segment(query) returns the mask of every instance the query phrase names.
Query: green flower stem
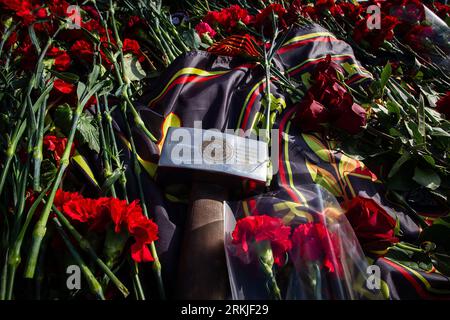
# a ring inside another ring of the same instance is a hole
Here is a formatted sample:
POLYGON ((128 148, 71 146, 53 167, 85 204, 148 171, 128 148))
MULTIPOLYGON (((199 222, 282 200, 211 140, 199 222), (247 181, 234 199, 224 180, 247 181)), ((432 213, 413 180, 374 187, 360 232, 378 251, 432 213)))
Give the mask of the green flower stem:
POLYGON ((5 29, 3 33, 2 39, 0 43, 0 57, 2 54, 4 45, 8 39, 14 31, 19 24, 17 23, 7 28, 5 26, 5 29))
POLYGON ((13 132, 11 137, 8 142, 8 146, 6 150, 6 157, 0 178, 0 195, 2 194, 3 188, 5 184, 7 175, 9 174, 9 170, 11 166, 12 161, 16 153, 17 146, 26 128, 27 122, 25 118, 24 120, 26 108, 23 108, 19 117, 19 122, 20 124, 16 126, 13 132))
POLYGON ((137 263, 133 261, 130 261, 131 266, 132 270, 132 276, 134 287, 134 289, 137 300, 146 300, 145 296, 140 279, 139 274, 139 267, 137 263))
MULTIPOLYGON (((136 148, 129 123, 126 117, 125 111, 123 114, 124 118, 124 122, 126 126, 127 132, 130 138, 130 143, 132 152, 133 166, 133 172, 134 172, 138 187, 140 200, 143 213, 147 218, 149 217, 147 209, 143 187, 141 177, 141 169, 140 165, 138 161, 138 156, 136 152, 136 148)), ((156 276, 159 294, 161 299, 165 299, 165 292, 163 283, 162 278, 161 270, 161 266, 154 242, 150 243, 150 249, 154 260, 152 266, 152 268, 156 276)))
MULTIPOLYGON (((117 140, 116 142, 112 121, 112 116, 111 118, 108 102, 106 95, 103 95, 103 103, 105 111, 105 117, 107 124, 109 130, 105 132, 109 134, 109 139, 111 140, 113 149, 113 159, 115 162, 116 168, 120 168, 121 166, 118 147, 117 146, 117 140)), ((128 199, 126 187, 126 176, 124 170, 120 176, 119 180, 122 190, 124 199, 128 202, 128 199)), ((101 19, 101 22, 106 31, 108 42, 111 41, 108 30, 108 26, 106 22, 103 18, 102 14, 98 8, 96 3, 94 0, 94 6, 101 19)), ((117 68, 117 62, 113 65, 117 68)), ((118 78, 121 80, 120 74, 118 74, 118 78)), ((100 63, 101 61, 101 55, 99 55, 100 63)), ((102 114, 101 110, 99 114, 102 114)))
MULTIPOLYGON (((25 207, 26 191, 29 170, 30 168, 30 163, 28 159, 23 167, 19 166, 22 170, 19 170, 20 174, 16 177, 18 186, 17 191, 15 194, 17 199, 14 217, 15 218, 13 232, 13 238, 19 233, 18 230, 21 225, 21 218, 25 207)), ((13 292, 15 276, 18 264, 20 263, 20 249, 18 250, 13 250, 11 254, 8 257, 7 275, 6 298, 7 300, 11 300, 13 296, 13 292)), ((28 151, 29 153, 32 146, 32 137, 33 133, 31 129, 32 128, 28 128, 28 151)))
POLYGON ((7 278, 8 264, 8 260, 9 256, 8 253, 8 249, 6 249, 6 251, 4 263, 2 267, 2 272, 0 282, 0 299, 1 301, 5 300, 6 296, 7 278))
MULTIPOLYGON (((105 110, 105 116, 108 126, 109 138, 111 139, 113 148, 114 158, 115 164, 117 168, 121 167, 119 153, 116 140, 113 126, 112 122, 112 118, 110 114, 110 112, 107 101, 103 101, 105 102, 104 106, 105 110)), ((122 193, 124 198, 128 203, 128 198, 126 186, 127 181, 125 173, 125 171, 123 171, 119 179, 119 182, 122 189, 122 193)), ((107 100, 106 98, 105 96, 105 100, 107 100)))
POLYGON ((265 113, 266 121, 265 126, 266 132, 266 136, 265 138, 267 143, 271 142, 270 141, 270 116, 271 102, 270 81, 270 68, 271 62, 268 58, 267 51, 265 48, 264 53, 264 66, 265 70, 266 92, 266 108, 265 113))
POLYGON ((314 288, 315 296, 314 298, 318 300, 322 300, 323 299, 322 294, 322 278, 320 268, 318 264, 316 263, 315 263, 311 266, 310 267, 310 272, 315 275, 314 280, 315 280, 312 284, 312 285, 314 288))
POLYGON ((111 280, 124 296, 127 297, 129 293, 128 289, 125 286, 115 275, 107 265, 99 258, 94 250, 88 241, 74 228, 66 217, 53 205, 53 210, 56 214, 60 222, 69 232, 77 242, 82 250, 89 254, 93 260, 105 273, 111 280))
POLYGON ((85 277, 91 291, 94 294, 101 300, 105 300, 104 293, 103 295, 103 290, 100 284, 97 280, 92 272, 85 263, 72 244, 68 236, 64 230, 63 230, 62 226, 57 217, 54 217, 53 220, 56 226, 56 228, 73 257, 82 271, 85 277))
POLYGON ((43 158, 42 149, 45 123, 46 105, 47 98, 45 98, 41 106, 40 111, 38 126, 37 140, 35 145, 33 149, 34 170, 33 171, 33 191, 41 191, 40 181, 41 169, 41 165, 43 158))
POLYGON ((394 245, 394 246, 399 247, 399 248, 411 251, 418 253, 424 253, 424 250, 420 248, 414 246, 410 244, 403 242, 399 242, 394 245))
POLYGON ((171 50, 163 40, 158 37, 156 33, 150 25, 149 31, 151 36, 161 49, 162 46, 164 53, 168 59, 168 63, 170 64, 175 58, 175 55, 173 54, 171 50))
POLYGON ((123 87, 122 90, 122 97, 126 102, 133 116, 133 120, 137 127, 141 129, 147 137, 151 139, 153 142, 157 142, 157 139, 149 132, 139 114, 135 108, 128 95, 128 91, 129 81, 126 77, 125 70, 124 71, 125 65, 124 56, 122 51, 123 45, 118 32, 117 25, 115 18, 115 10, 111 0, 110 1, 110 8, 109 10, 111 15, 113 32, 117 45, 119 49, 119 56, 122 68, 118 69, 118 64, 116 58, 113 57, 113 61, 114 67, 119 85, 123 87), (118 73, 121 69, 122 74, 118 73))
POLYGON ((127 92, 128 86, 129 85, 125 85, 122 93, 123 97, 127 103, 128 107, 129 107, 133 117, 134 122, 138 128, 140 128, 144 133, 151 141, 156 142, 158 141, 150 132, 145 125, 143 121, 130 99, 127 92))
POLYGON ((275 300, 281 300, 281 293, 276 280, 273 270, 274 261, 273 254, 269 241, 263 241, 256 244, 257 251, 259 255, 259 261, 262 269, 265 275, 267 276, 271 294, 275 300))
MULTIPOLYGON (((96 93, 96 112, 97 122, 99 126, 99 129, 100 141, 102 149, 101 151, 104 169, 104 178, 107 179, 112 175, 111 163, 109 155, 106 149, 107 149, 107 145, 108 145, 106 141, 104 128, 103 125, 103 118, 99 102, 98 96, 96 93)), ((111 188, 111 195, 116 198, 117 197, 114 184, 112 184, 110 188, 111 188)))
POLYGON ((8 253, 8 257, 7 261, 8 265, 7 280, 7 284, 8 290, 7 295, 7 299, 12 299, 12 292, 14 284, 16 270, 21 262, 21 250, 23 241, 29 225, 36 210, 39 205, 43 199, 48 189, 46 187, 36 199, 28 211, 27 215, 16 238, 14 243, 8 253))
MULTIPOLYGON (((148 130, 133 105, 128 95, 129 85, 129 81, 125 76, 123 51, 122 50, 122 42, 119 35, 115 18, 115 13, 112 0, 110 0, 110 6, 109 10, 111 15, 113 32, 117 44, 119 48, 119 56, 122 68, 120 70, 116 58, 113 59, 114 68, 116 71, 117 79, 122 87, 122 95, 126 104, 130 109, 136 125, 143 130, 146 135, 154 142, 158 141, 148 130), (118 72, 122 69, 122 75, 118 72), (125 84, 123 79, 126 79, 125 84)), ((122 103, 121 108, 128 134, 130 139, 131 149, 133 157, 133 167, 136 178, 138 182, 139 193, 144 214, 148 217, 142 185, 140 178, 140 165, 137 160, 138 158, 127 116, 127 111, 122 103)), ((158 284, 158 288, 161 298, 165 299, 165 293, 161 273, 161 267, 154 243, 153 242, 150 246, 154 260, 153 266, 153 270, 156 276, 158 284)))
POLYGON ((25 272, 25 278, 33 278, 39 253, 40 246, 43 238, 46 232, 46 227, 56 193, 65 171, 68 167, 71 148, 80 116, 82 112, 84 105, 78 103, 77 107, 74 113, 72 121, 72 126, 67 140, 67 144, 62 157, 60 161, 60 165, 57 172, 56 177, 53 182, 50 194, 43 210, 41 216, 36 225, 33 232, 33 241, 25 272))
POLYGON ((52 239, 53 235, 53 229, 51 229, 46 235, 43 240, 41 248, 41 252, 38 259, 38 262, 36 270, 35 283, 35 299, 37 300, 41 300, 41 290, 43 281, 45 277, 45 269, 46 255, 48 248, 48 242, 52 239))
MULTIPOLYGON (((23 119, 27 110, 28 112, 28 120, 32 122, 27 125, 32 127, 36 131, 36 120, 34 115, 37 111, 38 106, 35 104, 33 105, 30 100, 30 95, 32 90, 36 83, 34 74, 30 79, 27 90, 26 96, 22 104, 26 104, 27 108, 23 108, 19 117, 19 124, 15 128, 13 132, 11 140, 8 143, 8 147, 6 151, 6 157, 5 164, 0 177, 0 196, 2 193, 3 189, 11 164, 12 159, 16 152, 17 146, 23 134, 27 124, 25 119, 23 119)), ((52 37, 48 41, 45 48, 41 53, 38 60, 36 70, 36 73, 42 65, 43 61, 48 49, 53 41, 53 40, 62 29, 61 25, 52 37)))

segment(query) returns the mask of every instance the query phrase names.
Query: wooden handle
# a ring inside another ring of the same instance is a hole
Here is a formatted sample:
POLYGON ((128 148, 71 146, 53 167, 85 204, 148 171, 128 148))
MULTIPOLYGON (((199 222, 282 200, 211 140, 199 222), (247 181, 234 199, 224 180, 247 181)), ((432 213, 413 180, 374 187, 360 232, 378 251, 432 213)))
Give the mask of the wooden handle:
POLYGON ((224 249, 223 202, 226 199, 227 193, 223 187, 206 183, 194 183, 192 188, 191 199, 192 203, 186 223, 181 255, 178 282, 178 288, 177 292, 180 299, 206 300, 213 299, 225 299, 228 287, 228 280, 226 262, 224 249))

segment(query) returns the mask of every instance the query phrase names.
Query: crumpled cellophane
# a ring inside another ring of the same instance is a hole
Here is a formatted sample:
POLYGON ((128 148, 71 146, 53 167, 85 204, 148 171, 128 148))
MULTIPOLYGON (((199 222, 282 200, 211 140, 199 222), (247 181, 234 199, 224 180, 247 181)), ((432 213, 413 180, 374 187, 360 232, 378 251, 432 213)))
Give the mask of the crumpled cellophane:
POLYGON ((232 241, 232 233, 236 225, 236 221, 247 216, 256 215, 265 215, 281 218, 284 225, 291 227, 291 239, 299 225, 303 232, 297 232, 291 249, 286 253, 287 259, 283 266, 274 265, 273 270, 281 295, 281 299, 295 300, 348 299, 382 299, 381 291, 372 284, 376 284, 368 264, 353 230, 333 195, 317 185, 303 186, 302 193, 306 196, 305 203, 300 204, 290 201, 280 192, 264 194, 241 201, 227 203, 225 207, 225 247, 232 298, 237 300, 248 299, 271 299, 269 280, 258 260, 255 243, 249 243, 248 252, 244 255, 232 241))

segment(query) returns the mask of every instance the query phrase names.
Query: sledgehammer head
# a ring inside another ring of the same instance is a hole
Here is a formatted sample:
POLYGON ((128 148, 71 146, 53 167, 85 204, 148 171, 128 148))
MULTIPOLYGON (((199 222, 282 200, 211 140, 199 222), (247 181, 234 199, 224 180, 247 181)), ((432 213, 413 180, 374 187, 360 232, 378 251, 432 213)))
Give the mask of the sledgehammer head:
POLYGON ((191 187, 190 199, 191 205, 187 212, 179 264, 179 271, 176 296, 180 299, 225 299, 227 294, 227 272, 224 245, 223 202, 228 199, 229 193, 233 192, 240 192, 241 197, 249 191, 248 185, 265 186, 268 172, 268 152, 266 143, 220 132, 215 130, 201 130, 197 128, 170 128, 166 136, 159 163, 158 172, 158 180, 163 183, 183 182, 191 187))
POLYGON ((229 190, 245 194, 245 188, 249 185, 256 187, 264 187, 267 180, 269 159, 267 142, 241 137, 233 134, 223 133, 217 130, 204 130, 196 128, 172 128, 168 130, 163 146, 158 168, 158 180, 163 183, 189 183, 194 180, 212 183, 227 186, 229 190))

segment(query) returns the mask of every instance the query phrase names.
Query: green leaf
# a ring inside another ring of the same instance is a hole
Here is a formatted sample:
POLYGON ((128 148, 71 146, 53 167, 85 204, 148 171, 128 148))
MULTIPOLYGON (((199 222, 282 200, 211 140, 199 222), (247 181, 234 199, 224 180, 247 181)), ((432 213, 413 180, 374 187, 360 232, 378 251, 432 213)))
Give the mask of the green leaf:
POLYGON ((446 254, 436 253, 434 253, 431 257, 434 265, 438 271, 445 275, 450 276, 450 256, 446 254))
MULTIPOLYGON (((94 118, 91 114, 86 113, 82 113, 79 119, 76 133, 76 137, 79 142, 83 144, 87 144, 90 149, 98 153, 100 150, 100 141, 98 127, 94 118)), ((54 119, 55 124, 67 135, 72 125, 73 111, 67 103, 56 108, 54 119)))
POLYGON ((420 144, 424 143, 425 137, 421 135, 421 134, 419 131, 419 125, 412 121, 408 121, 404 123, 407 130, 409 134, 416 144, 420 144))
POLYGON ((191 29, 187 30, 182 33, 182 37, 187 46, 193 49, 199 49, 201 42, 202 42, 201 39, 197 33, 194 29, 191 29))
POLYGON ((48 159, 44 159, 42 162, 41 167, 41 185, 44 186, 50 184, 55 177, 57 172, 57 169, 53 163, 53 162, 48 159))
POLYGON ((425 111, 425 104, 424 100, 423 95, 420 95, 419 101, 418 116, 418 131, 420 135, 422 138, 422 142, 425 142, 426 138, 426 134, 425 111))
POLYGON ((390 63, 388 62, 383 69, 381 73, 380 80, 380 84, 381 90, 383 90, 390 77, 392 74, 392 67, 390 63))
POLYGON ((431 136, 444 137, 450 137, 450 133, 441 128, 437 127, 433 127, 430 134, 431 136))
POLYGON ((68 104, 64 104, 57 107, 54 114, 54 121, 57 127, 58 127, 64 132, 62 133, 68 134, 70 129, 72 125, 72 118, 73 114, 72 110, 68 104))
POLYGON ((80 102, 85 93, 86 89, 86 85, 82 82, 78 82, 77 91, 78 102, 79 100, 80 102))
POLYGON ((418 166, 415 169, 413 179, 415 181, 419 184, 428 188, 432 190, 433 190, 437 189, 440 185, 441 184, 441 180, 438 174, 433 170, 429 168, 422 168, 418 166))
POLYGON ((103 194, 107 194, 111 188, 111 187, 122 175, 124 171, 124 169, 122 168, 116 168, 110 176, 106 179, 101 187, 102 192, 103 194))
POLYGON ((388 178, 392 178, 395 175, 405 162, 407 162, 411 157, 411 155, 409 153, 405 152, 395 163, 391 169, 388 175, 388 178))
POLYGON ((429 155, 423 155, 423 157, 422 155, 423 159, 431 165, 433 166, 435 165, 435 161, 433 157, 429 155))
POLYGON ((79 119, 77 130, 77 138, 83 143, 87 144, 90 149, 98 153, 100 152, 100 145, 99 130, 96 124, 94 117, 90 114, 86 113, 82 113, 79 119))
POLYGON ((390 112, 388 113, 392 113, 398 116, 399 114, 400 116, 400 110, 399 106, 395 103, 393 101, 389 100, 386 104, 387 110, 390 112))
MULTIPOLYGON (((405 248, 401 248, 397 246, 392 246, 389 250, 385 257, 400 264, 419 271, 430 271, 433 265, 431 259, 423 252, 418 252, 405 248)), ((415 249, 420 249, 410 244, 404 244, 410 246, 415 249)))
POLYGON ((50 69, 48 69, 49 72, 58 78, 70 83, 76 83, 78 80, 79 82, 79 76, 73 73, 67 72, 60 72, 50 69))
POLYGON ((88 78, 88 82, 87 82, 89 90, 92 88, 92 87, 96 82, 98 78, 100 72, 100 68, 99 65, 94 65, 92 70, 88 78))
POLYGON ((146 78, 146 73, 143 69, 137 57, 131 54, 126 54, 124 57, 124 64, 125 74, 130 81, 139 81, 145 78, 146 78))

